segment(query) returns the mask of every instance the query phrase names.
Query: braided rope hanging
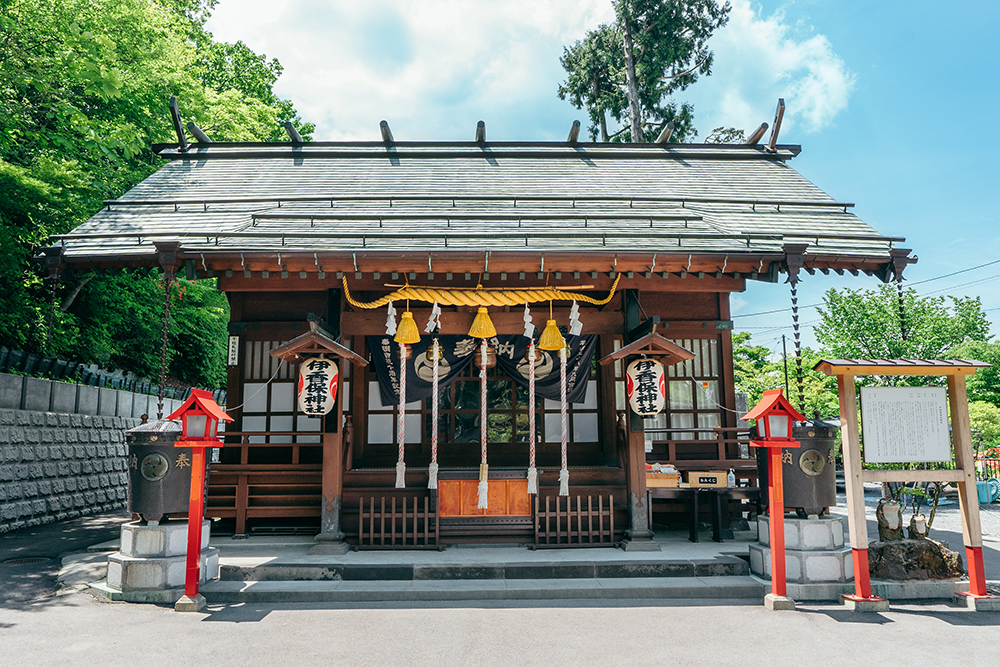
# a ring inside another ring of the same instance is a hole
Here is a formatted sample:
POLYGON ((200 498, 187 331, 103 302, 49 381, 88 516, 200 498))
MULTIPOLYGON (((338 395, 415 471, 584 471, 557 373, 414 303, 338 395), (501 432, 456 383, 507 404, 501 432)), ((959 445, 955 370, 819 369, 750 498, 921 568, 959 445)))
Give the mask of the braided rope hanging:
POLYGON ((568 496, 569 492, 568 488, 569 476, 567 461, 568 427, 568 409, 566 381, 566 367, 567 361, 566 346, 559 349, 560 363, 560 399, 561 403, 560 407, 561 425, 561 469, 559 475, 559 496, 568 496))
POLYGON ((396 475, 395 488, 405 488, 405 464, 404 460, 405 426, 406 380, 406 345, 403 343, 399 343, 400 367, 399 396, 397 430, 398 438, 398 460, 396 466, 396 475))
POLYGON ((478 489, 478 509, 488 509, 488 475, 487 452, 487 376, 486 369, 488 350, 487 341, 484 337, 481 341, 481 362, 480 371, 481 393, 481 456, 480 475, 478 489))
POLYGON ((438 461, 437 463, 438 449, 439 400, 439 343, 436 337, 433 342, 432 385, 432 404, 431 453, 431 460, 428 471, 429 475, 428 489, 437 489, 438 461))
POLYGON ((537 494, 536 442, 536 419, 535 410, 536 400, 535 385, 536 377, 535 342, 531 340, 528 347, 529 363, 529 396, 528 400, 529 412, 528 436, 529 440, 529 467, 527 475, 527 494, 537 494))
POLYGON ((505 306, 520 305, 525 303, 556 300, 569 301, 573 300, 598 306, 608 304, 613 297, 622 274, 619 272, 607 296, 603 299, 598 299, 582 294, 550 287, 518 289, 493 289, 480 286, 473 289, 457 288, 453 289, 447 288, 418 287, 407 285, 390 294, 370 302, 355 301, 349 290, 346 275, 343 279, 345 297, 352 306, 363 309, 376 309, 395 300, 407 299, 452 306, 505 306))

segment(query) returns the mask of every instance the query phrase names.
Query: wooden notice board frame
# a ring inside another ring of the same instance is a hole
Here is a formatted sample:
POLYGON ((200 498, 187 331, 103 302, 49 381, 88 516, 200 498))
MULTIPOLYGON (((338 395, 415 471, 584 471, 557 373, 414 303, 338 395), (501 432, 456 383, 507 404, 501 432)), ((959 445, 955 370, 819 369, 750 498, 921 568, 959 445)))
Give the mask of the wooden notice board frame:
POLYGON ((849 533, 852 550, 855 579, 855 594, 843 597, 857 601, 882 599, 872 595, 869 577, 868 540, 864 501, 864 482, 957 482, 962 522, 963 541, 966 549, 970 590, 966 595, 977 598, 987 598, 982 550, 982 538, 965 377, 991 365, 980 361, 923 359, 834 359, 820 361, 813 369, 837 377, 841 422, 842 448, 848 509, 849 533), (946 376, 952 428, 952 441, 956 470, 863 470, 861 457, 857 400, 858 395, 855 378, 859 375, 927 375, 946 376))

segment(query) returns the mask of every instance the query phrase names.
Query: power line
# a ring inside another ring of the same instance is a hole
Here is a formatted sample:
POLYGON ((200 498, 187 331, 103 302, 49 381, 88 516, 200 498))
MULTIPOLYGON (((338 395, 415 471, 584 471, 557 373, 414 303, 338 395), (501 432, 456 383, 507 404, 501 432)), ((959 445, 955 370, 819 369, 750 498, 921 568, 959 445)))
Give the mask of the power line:
POLYGON ((940 276, 912 283, 908 286, 913 286, 936 280, 945 278, 982 268, 999 263, 1000 263, 1000 259, 980 265, 964 269, 940 276))
MULTIPOLYGON (((908 287, 914 287, 918 285, 950 277, 1000 263, 1000 258, 983 264, 919 281, 907 284, 908 287)), ((773 310, 753 313, 731 315, 731 319, 787 312, 792 311, 791 307, 773 310)), ((970 285, 1000 277, 1000 274, 989 278, 953 286, 928 293, 930 295, 970 285)), ((799 309, 811 308, 822 306, 822 303, 817 303, 799 306, 799 309)), ((745 328, 754 328, 752 327, 742 327, 745 328)))

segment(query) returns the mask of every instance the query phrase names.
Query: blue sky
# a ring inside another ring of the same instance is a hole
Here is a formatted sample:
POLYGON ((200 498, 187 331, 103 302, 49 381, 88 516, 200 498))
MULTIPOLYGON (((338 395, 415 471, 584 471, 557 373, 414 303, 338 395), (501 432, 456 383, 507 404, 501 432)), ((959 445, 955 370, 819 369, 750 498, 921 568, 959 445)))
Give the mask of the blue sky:
MULTIPOLYGON (((856 202, 856 214, 885 235, 904 236, 920 261, 905 274, 914 283, 1000 259, 995 196, 1000 180, 996 121, 1000 107, 1000 43, 994 33, 1000 22, 1000 3, 967 1, 890 3, 864 0, 733 1, 731 24, 714 36, 715 73, 677 96, 696 105, 696 125, 702 137, 719 124, 749 129, 772 119, 777 97, 785 97, 788 109, 780 140, 803 145, 803 153, 790 164, 837 200, 856 202)), ((613 16, 610 0, 367 0, 363 2, 308 0, 221 0, 208 26, 220 40, 243 40, 253 49, 279 59, 285 68, 276 92, 292 100, 305 119, 317 123, 316 139, 376 139, 380 119, 387 118, 397 139, 471 139, 477 120, 484 119, 489 139, 563 140, 573 119, 587 117, 554 94, 564 75, 558 60, 564 46, 613 16)), ((916 286, 919 292, 981 297, 996 334, 1000 331, 1000 263, 916 286)), ((733 299, 734 316, 788 307, 788 286, 755 284, 733 299)), ((827 288, 874 288, 877 278, 806 276, 800 286, 800 304, 818 303, 827 288)), ((789 313, 735 318, 738 326, 753 327, 758 342, 780 350, 780 327, 791 325, 789 313)), ((801 320, 808 323, 819 317, 814 309, 804 311, 801 320)), ((808 328, 803 341, 813 343, 808 328)))

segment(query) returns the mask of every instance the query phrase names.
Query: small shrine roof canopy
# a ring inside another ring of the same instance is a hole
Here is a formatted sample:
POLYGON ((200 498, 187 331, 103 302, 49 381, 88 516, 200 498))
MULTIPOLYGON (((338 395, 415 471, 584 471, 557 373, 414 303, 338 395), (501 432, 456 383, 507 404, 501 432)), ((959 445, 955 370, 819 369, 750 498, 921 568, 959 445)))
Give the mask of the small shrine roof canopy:
MULTIPOLYGON (((905 239, 883 236, 852 213, 853 204, 834 200, 787 164, 801 149, 797 146, 689 144, 618 144, 575 142, 382 142, 218 143, 153 146, 165 165, 70 233, 53 237, 68 265, 83 269, 157 266, 154 243, 180 242, 178 261, 192 261, 192 268, 241 272, 268 270, 343 272, 382 270, 388 258, 419 257, 430 272, 436 259, 474 257, 496 271, 525 269, 527 265, 555 266, 560 256, 571 255, 577 271, 701 272, 751 278, 784 261, 786 244, 801 246, 805 271, 865 272, 885 279, 913 260, 898 244, 905 239), (515 260, 524 264, 518 269, 499 268, 515 260)), ((396 262, 393 270, 419 271, 396 262)))
POLYGON ((195 405, 204 411, 214 419, 230 422, 235 419, 227 414, 215 401, 212 397, 211 392, 195 388, 191 388, 189 397, 174 412, 167 416, 167 420, 173 420, 180 417, 190 406, 195 405))
POLYGON ((325 334, 315 321, 309 321, 310 331, 295 338, 272 350, 269 355, 283 360, 292 365, 299 364, 306 358, 323 354, 331 354, 365 367, 368 362, 362 357, 346 347, 338 343, 325 334))
POLYGON ((606 365, 614 361, 633 355, 646 355, 655 357, 665 365, 670 366, 695 358, 693 353, 654 332, 651 332, 600 360, 600 365, 606 365))
POLYGON ((822 359, 814 366, 814 370, 820 371, 830 375, 970 375, 983 368, 987 368, 991 365, 983 361, 954 359, 945 360, 939 359, 822 359))
POLYGON ((741 417, 742 420, 747 421, 751 419, 757 419, 773 409, 780 409, 786 411, 795 421, 805 421, 805 416, 795 409, 783 394, 781 389, 764 391, 761 400, 746 414, 741 417))

